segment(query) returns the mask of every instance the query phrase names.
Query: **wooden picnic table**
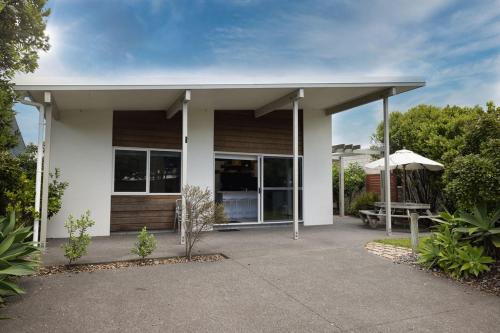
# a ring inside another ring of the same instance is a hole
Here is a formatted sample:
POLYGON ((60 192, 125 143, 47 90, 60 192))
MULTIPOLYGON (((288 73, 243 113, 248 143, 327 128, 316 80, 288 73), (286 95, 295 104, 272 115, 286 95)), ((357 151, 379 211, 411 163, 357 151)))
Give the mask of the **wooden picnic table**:
MULTIPOLYGON (((401 202, 391 202, 391 209, 395 209, 416 210, 430 210, 430 204, 421 203, 401 202)), ((379 208, 385 209, 385 202, 375 202, 374 205, 379 208)))
MULTIPOLYGON (((432 216, 430 209, 430 204, 421 203, 399 202, 391 202, 391 217, 397 219, 406 219, 409 221, 412 213, 416 213, 420 216, 432 216)), ((369 224, 372 228, 376 228, 379 223, 384 223, 386 215, 385 208, 385 202, 375 202, 374 205, 376 209, 374 210, 361 210, 359 213, 362 220, 365 224, 369 224)))

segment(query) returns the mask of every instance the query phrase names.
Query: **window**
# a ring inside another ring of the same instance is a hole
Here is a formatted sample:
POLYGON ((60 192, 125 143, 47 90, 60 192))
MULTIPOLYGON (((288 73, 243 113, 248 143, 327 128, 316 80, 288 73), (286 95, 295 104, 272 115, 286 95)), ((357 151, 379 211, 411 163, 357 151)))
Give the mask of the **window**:
POLYGON ((144 194, 151 193, 181 193, 181 153, 176 151, 157 150, 149 149, 138 149, 116 148, 114 152, 114 193, 140 193, 144 194))
POLYGON ((146 192, 146 179, 147 157, 147 151, 120 150, 115 150, 115 192, 146 192))
POLYGON ((150 193, 178 193, 182 191, 180 189, 181 185, 181 155, 179 152, 159 151, 150 151, 150 193))

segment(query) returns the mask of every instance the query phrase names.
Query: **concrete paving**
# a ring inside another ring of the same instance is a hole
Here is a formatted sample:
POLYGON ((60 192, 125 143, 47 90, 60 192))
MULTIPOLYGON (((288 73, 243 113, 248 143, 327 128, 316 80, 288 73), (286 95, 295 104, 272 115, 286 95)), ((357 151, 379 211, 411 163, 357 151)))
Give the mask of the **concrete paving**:
MULTIPOLYGON (((496 297, 407 266, 396 264, 367 252, 363 247, 367 241, 384 237, 384 230, 372 230, 361 225, 359 219, 336 219, 334 226, 302 227, 300 240, 292 241, 290 227, 210 233, 201 242, 198 251, 205 253, 223 252, 231 259, 213 263, 194 263, 128 268, 110 271, 25 278, 22 282, 28 293, 24 296, 10 299, 8 308, 1 313, 13 319, 0 322, 0 332, 240 332, 400 332, 405 331, 428 332, 500 332, 500 298, 496 297)), ((134 241, 134 235, 120 235, 105 239, 95 239, 86 260, 101 261, 129 258, 129 250, 134 241)), ((159 234, 158 241, 160 245, 157 256, 182 254, 182 246, 177 245, 175 234, 159 234)), ((58 241, 51 241, 43 262, 49 264, 63 262, 58 241)), ((401 237, 403 233, 396 233, 393 237, 401 237)))

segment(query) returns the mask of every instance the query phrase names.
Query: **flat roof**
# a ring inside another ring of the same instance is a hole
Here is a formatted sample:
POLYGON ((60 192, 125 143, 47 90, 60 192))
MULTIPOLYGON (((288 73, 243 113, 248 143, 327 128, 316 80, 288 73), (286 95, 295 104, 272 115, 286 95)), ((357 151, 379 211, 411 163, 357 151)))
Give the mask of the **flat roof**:
POLYGON ((228 110, 255 110, 300 88, 304 89, 304 98, 299 102, 302 109, 326 109, 343 104, 352 107, 354 101, 363 104, 379 99, 379 94, 390 88, 394 88, 394 94, 399 94, 425 86, 425 80, 418 78, 398 77, 400 78, 379 78, 347 79, 330 82, 306 82, 260 83, 249 82, 227 83, 137 84, 39 84, 18 84, 13 88, 30 96, 34 101, 43 102, 43 91, 50 91, 60 111, 75 109, 81 110, 90 109, 137 110, 163 110, 173 103, 184 90, 191 90, 191 98, 190 107, 198 108, 228 110))

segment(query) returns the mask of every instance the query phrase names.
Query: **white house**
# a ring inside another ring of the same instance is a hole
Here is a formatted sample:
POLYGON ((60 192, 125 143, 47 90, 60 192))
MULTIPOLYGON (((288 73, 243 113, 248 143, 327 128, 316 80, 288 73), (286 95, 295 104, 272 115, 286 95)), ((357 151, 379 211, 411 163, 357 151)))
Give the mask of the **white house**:
POLYGON ((232 223, 262 225, 270 223, 294 223, 296 237, 300 220, 304 226, 332 224, 331 161, 331 114, 384 98, 387 113, 387 98, 425 85, 420 79, 398 79, 356 82, 260 84, 140 85, 16 85, 16 90, 24 96, 22 102, 38 106, 44 116, 45 139, 44 180, 48 179, 47 170, 60 169, 62 179, 69 182, 60 212, 47 225, 47 181, 42 181, 40 241, 44 242, 46 237, 67 237, 63 224, 68 214, 79 215, 89 208, 96 223, 90 233, 95 236, 106 236, 115 231, 135 231, 146 225, 150 229, 173 229, 175 199, 179 199, 183 183, 211 189, 216 199, 223 203, 232 223))

